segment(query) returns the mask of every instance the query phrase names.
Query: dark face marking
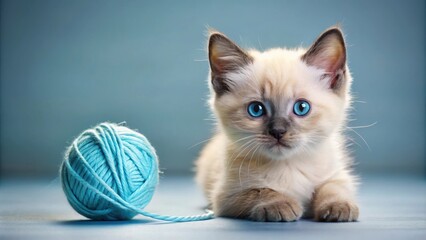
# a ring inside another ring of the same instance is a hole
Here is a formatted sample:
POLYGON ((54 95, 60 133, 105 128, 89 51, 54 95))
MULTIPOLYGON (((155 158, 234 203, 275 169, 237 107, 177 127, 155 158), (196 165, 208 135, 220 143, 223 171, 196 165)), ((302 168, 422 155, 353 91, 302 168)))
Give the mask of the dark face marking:
POLYGON ((277 112, 275 104, 272 101, 263 99, 263 101, 268 110, 268 113, 266 119, 265 117, 264 126, 264 133, 265 135, 269 135, 273 137, 279 141, 283 138, 290 127, 290 122, 287 118, 280 116, 277 115, 277 112))
POLYGON ((265 132, 266 132, 270 135, 278 140, 278 141, 282 139, 285 134, 289 129, 290 125, 290 123, 286 118, 282 117, 275 117, 268 119, 267 123, 266 121, 265 132))
POLYGON ((227 92, 231 91, 230 90, 229 84, 226 79, 220 76, 216 76, 212 71, 211 78, 211 82, 214 90, 218 96, 220 96, 227 92))

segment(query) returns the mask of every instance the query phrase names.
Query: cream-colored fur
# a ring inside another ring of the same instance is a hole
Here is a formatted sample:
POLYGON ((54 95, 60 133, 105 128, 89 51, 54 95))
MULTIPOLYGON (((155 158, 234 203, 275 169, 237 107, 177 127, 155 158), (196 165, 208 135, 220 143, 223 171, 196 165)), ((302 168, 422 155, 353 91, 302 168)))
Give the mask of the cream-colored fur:
POLYGON ((306 60, 307 49, 288 49, 276 48, 261 52, 254 50, 233 53, 227 44, 234 44, 219 33, 211 33, 209 51, 212 74, 220 74, 227 82, 228 91, 220 92, 211 86, 211 95, 210 104, 218 123, 217 132, 202 151, 196 163, 197 169, 197 181, 202 187, 216 215, 221 216, 245 218, 261 221, 295 221, 303 215, 314 216, 317 220, 332 221, 352 221, 358 218, 358 209, 355 201, 356 181, 350 170, 351 160, 347 154, 345 137, 342 132, 345 128, 347 111, 351 100, 349 91, 352 79, 345 63, 342 69, 332 69, 336 74, 331 74, 325 66, 333 66, 327 62, 330 58, 333 63, 341 59, 346 60, 344 45, 340 46, 333 34, 316 47, 322 48, 316 56, 312 56, 313 61, 306 60), (275 109, 274 115, 288 120, 291 124, 283 138, 292 147, 284 147, 272 144, 274 140, 265 132, 265 120, 249 118, 246 105, 253 101, 267 101, 272 103, 275 109), (300 117, 293 114, 293 104, 298 99, 307 99, 312 106, 308 116, 300 117), (336 76, 340 78, 339 87, 331 90, 330 83, 336 76), (215 66, 220 67, 233 61, 232 69, 220 72, 215 66), (238 54, 246 54, 244 61, 238 61, 238 54), (225 38, 216 40, 212 37, 225 38))

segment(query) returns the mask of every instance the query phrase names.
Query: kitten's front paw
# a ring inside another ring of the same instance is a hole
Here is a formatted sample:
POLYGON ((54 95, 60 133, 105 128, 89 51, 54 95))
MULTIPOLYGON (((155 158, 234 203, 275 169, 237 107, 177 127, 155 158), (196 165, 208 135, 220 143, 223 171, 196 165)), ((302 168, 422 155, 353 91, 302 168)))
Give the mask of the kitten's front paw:
POLYGON ((319 205, 315 210, 315 218, 317 221, 334 222, 344 222, 357 221, 359 214, 359 210, 358 206, 354 203, 349 201, 340 201, 336 202, 332 202, 319 205))
POLYGON ((299 203, 291 199, 284 199, 286 200, 281 200, 270 203, 261 203, 257 205, 252 209, 250 214, 248 218, 254 221, 261 221, 276 222, 283 221, 288 222, 297 220, 301 217, 303 213, 303 209, 299 203))

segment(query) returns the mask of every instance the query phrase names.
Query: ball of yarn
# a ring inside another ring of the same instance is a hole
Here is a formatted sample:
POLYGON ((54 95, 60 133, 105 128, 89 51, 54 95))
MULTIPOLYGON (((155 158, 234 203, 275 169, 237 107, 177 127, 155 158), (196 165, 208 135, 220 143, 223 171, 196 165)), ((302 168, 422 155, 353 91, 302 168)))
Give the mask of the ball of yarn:
POLYGON ((189 216, 174 216, 151 213, 143 210, 152 199, 159 177, 158 159, 155 150, 146 138, 141 134, 122 125, 111 123, 102 123, 97 126, 82 133, 74 140, 66 152, 60 171, 62 187, 70 205, 81 215, 94 220, 128 220, 139 214, 159 220, 180 222, 206 220, 214 217, 213 212, 209 211, 204 214, 189 216))
POLYGON ((149 142, 143 135, 124 126, 108 123, 102 123, 92 129, 88 129, 75 139, 67 151, 61 169, 62 186, 70 204, 77 212, 91 219, 98 220, 126 220, 132 218, 151 201, 159 177, 158 160, 155 150, 149 142))

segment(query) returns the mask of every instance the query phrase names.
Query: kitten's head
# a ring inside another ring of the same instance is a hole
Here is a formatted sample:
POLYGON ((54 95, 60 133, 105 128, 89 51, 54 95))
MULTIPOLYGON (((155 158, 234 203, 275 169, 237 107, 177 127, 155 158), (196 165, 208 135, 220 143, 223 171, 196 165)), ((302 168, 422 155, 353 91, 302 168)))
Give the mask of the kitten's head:
POLYGON ((210 103, 219 121, 219 125, 240 151, 250 151, 267 156, 272 159, 284 159, 294 154, 309 151, 339 130, 344 125, 346 116, 345 112, 350 102, 349 90, 351 79, 346 63, 346 49, 342 31, 338 28, 331 28, 324 32, 309 49, 287 49, 277 48, 261 52, 254 50, 243 50, 224 35, 217 32, 211 32, 208 43, 208 51, 211 73, 210 84, 212 96, 210 103))

